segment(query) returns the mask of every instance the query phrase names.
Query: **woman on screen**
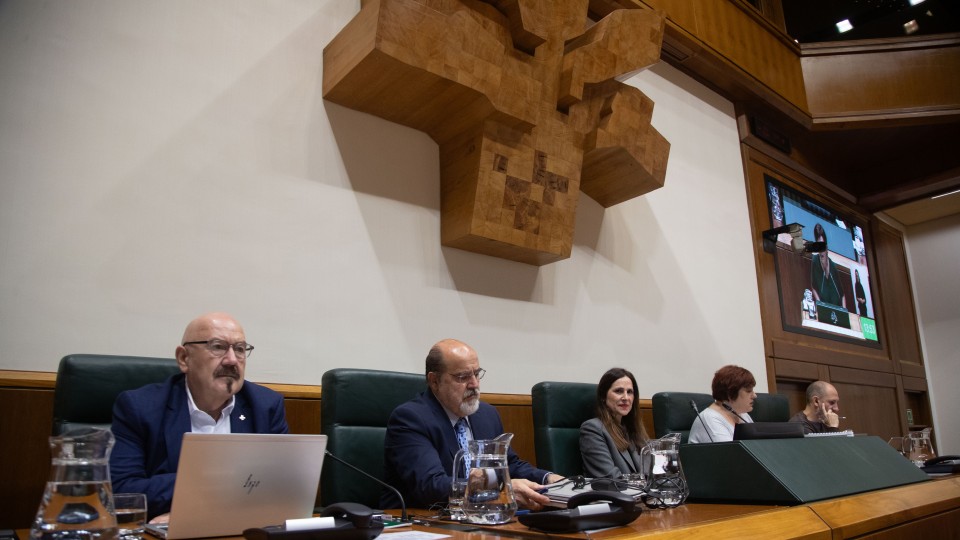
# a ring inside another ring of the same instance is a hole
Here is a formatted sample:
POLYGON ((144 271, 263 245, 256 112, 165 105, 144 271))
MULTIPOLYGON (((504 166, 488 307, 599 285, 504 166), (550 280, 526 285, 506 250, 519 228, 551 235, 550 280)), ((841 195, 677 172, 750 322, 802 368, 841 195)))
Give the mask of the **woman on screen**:
POLYGON ((857 304, 857 310, 858 314, 864 317, 868 317, 867 310, 866 294, 860 279, 859 271, 855 268, 855 296, 857 304))
POLYGON ((646 445, 647 439, 638 407, 638 387, 633 374, 623 368, 612 368, 603 375, 598 383, 596 397, 596 418, 585 421, 580 427, 580 446, 585 476, 591 477, 619 477, 625 475, 640 474, 642 470, 639 449, 646 445))
POLYGON ((735 425, 739 423, 753 423, 752 419, 748 413, 752 410, 756 394, 754 390, 756 383, 754 376, 747 369, 733 365, 728 365, 721 368, 715 373, 712 383, 712 395, 715 402, 701 412, 691 426, 688 442, 693 443, 728 442, 733 440, 735 425))
POLYGON ((839 277, 836 265, 829 257, 826 247, 827 240, 825 231, 821 224, 817 223, 814 228, 814 236, 815 242, 824 242, 824 250, 811 258, 811 287, 813 291, 815 300, 846 308, 846 303, 842 288, 837 278, 839 277))

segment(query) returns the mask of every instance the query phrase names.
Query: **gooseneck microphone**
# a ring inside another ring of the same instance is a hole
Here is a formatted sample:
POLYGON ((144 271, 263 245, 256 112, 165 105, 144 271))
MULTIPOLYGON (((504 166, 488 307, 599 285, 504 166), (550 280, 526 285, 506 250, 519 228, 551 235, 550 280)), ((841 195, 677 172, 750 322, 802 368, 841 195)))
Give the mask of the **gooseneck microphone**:
POLYGON ((747 423, 745 419, 738 413, 726 402, 721 402, 721 406, 736 417, 739 423, 747 423))
POLYGON ((696 400, 691 399, 689 403, 695 412, 697 417, 700 421, 704 428, 711 442, 715 442, 714 441, 711 434, 709 428, 708 428, 700 415, 700 412, 695 401, 696 400))
POLYGON ((355 471, 392 491, 400 501, 401 507, 401 520, 405 522, 408 520, 404 499, 398 490, 392 486, 359 468, 332 454, 329 450, 325 450, 325 455, 355 471))

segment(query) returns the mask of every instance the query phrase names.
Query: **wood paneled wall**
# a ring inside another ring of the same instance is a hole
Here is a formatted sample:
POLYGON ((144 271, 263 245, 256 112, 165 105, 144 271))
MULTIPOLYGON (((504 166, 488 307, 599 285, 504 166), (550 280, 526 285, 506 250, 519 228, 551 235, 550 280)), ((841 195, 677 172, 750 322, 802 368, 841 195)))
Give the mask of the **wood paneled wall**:
POLYGON ((859 433, 868 433, 885 439, 931 423, 924 371, 919 345, 919 335, 902 237, 897 230, 863 212, 852 203, 825 190, 821 184, 788 165, 783 156, 773 157, 745 143, 743 148, 755 249, 769 386, 788 396, 794 409, 801 408, 805 402, 804 391, 809 382, 820 379, 832 382, 840 394, 841 415, 846 417, 841 426, 859 433), (872 286, 880 346, 876 348, 788 331, 784 330, 777 273, 773 254, 766 253, 762 248, 761 232, 770 227, 764 175, 772 177, 855 219, 868 226, 868 265, 872 286), (913 410, 914 426, 908 426, 906 411, 913 410))
MULTIPOLYGON (((3 457, 0 461, 0 478, 4 479, 4 489, 0 489, 0 528, 28 528, 38 506, 49 471, 50 461, 48 439, 52 430, 53 399, 55 379, 55 373, 0 371, 0 439, 4 444, 3 457)), ((530 395, 496 394, 483 394, 481 399, 495 406, 500 414, 506 431, 515 434, 512 445, 520 457, 535 464, 536 458, 533 436, 533 421, 530 395)), ((320 414, 320 386, 272 384, 264 384, 284 395, 287 421, 292 433, 319 434, 321 429, 320 414)), ((654 433, 650 400, 640 400, 644 423, 649 434, 654 433)))
POLYGON ((663 42, 662 58, 679 69, 721 92, 732 101, 767 104, 800 123, 809 124, 807 98, 800 61, 800 47, 783 31, 782 24, 770 20, 743 0, 590 0, 591 16, 599 18, 618 8, 654 9, 666 12, 667 22, 663 42))
POLYGON ((809 107, 814 125, 842 124, 854 119, 876 123, 897 118, 949 115, 960 114, 960 36, 954 34, 843 43, 811 44, 803 46, 801 63, 809 107))

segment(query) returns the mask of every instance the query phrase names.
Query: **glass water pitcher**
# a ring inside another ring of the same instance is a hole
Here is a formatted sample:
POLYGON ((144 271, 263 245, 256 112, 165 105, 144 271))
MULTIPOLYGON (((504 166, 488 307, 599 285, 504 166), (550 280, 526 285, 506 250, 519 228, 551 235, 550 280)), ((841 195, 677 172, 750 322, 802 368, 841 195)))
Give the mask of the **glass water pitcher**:
POLYGON ((35 519, 31 529, 31 540, 116 540, 118 533, 109 469, 109 455, 114 443, 113 434, 106 429, 82 428, 51 437, 49 441, 52 459, 49 478, 35 519))
POLYGON ((507 523, 513 518, 517 510, 517 505, 513 491, 509 472, 508 453, 513 434, 508 433, 491 440, 476 440, 468 441, 467 448, 458 451, 453 462, 453 482, 455 487, 460 483, 464 486, 461 506, 463 515, 467 522, 490 525, 507 523))

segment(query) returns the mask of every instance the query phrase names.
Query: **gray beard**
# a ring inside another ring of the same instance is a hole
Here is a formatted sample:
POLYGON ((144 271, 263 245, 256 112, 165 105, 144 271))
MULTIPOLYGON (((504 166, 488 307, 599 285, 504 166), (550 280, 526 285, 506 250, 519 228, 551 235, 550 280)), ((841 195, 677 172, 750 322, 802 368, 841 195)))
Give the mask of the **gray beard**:
POLYGON ((460 407, 460 411, 463 416, 468 416, 476 413, 479 408, 479 394, 474 399, 461 403, 460 407))

